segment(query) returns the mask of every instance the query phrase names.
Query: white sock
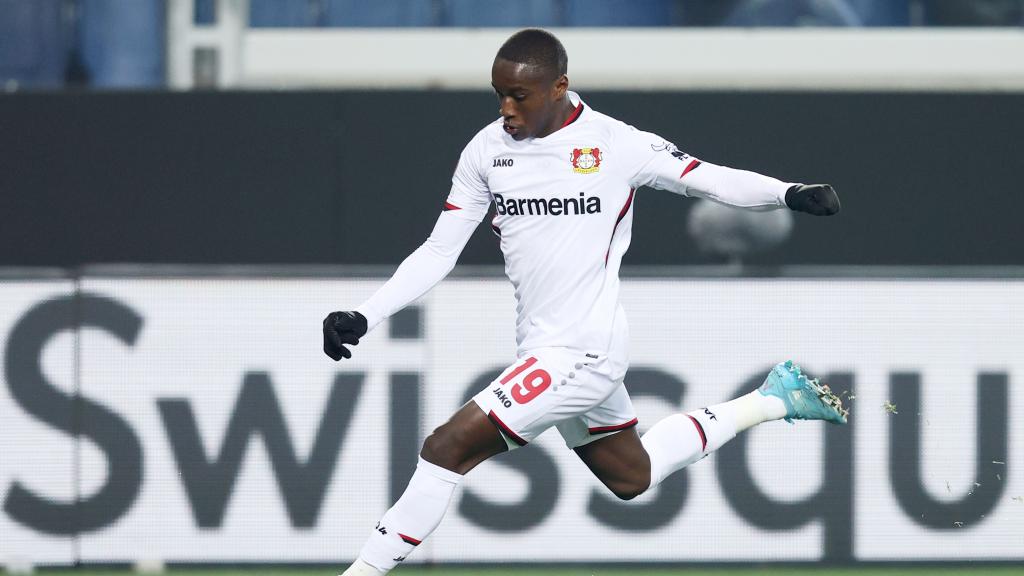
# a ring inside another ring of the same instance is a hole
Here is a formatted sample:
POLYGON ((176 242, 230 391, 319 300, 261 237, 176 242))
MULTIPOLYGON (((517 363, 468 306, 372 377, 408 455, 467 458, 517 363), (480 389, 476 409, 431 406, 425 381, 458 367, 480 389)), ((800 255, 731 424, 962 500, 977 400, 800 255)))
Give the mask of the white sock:
POLYGON ((710 411, 717 414, 724 414, 735 423, 735 433, 738 433, 763 422, 780 419, 786 415, 786 407, 782 399, 775 396, 766 396, 755 390, 739 398, 720 404, 709 407, 710 411))
POLYGON ((356 561, 340 576, 380 576, 386 574, 386 573, 366 563, 362 560, 357 558, 356 561))
POLYGON ((696 410, 686 414, 691 420, 702 440, 704 454, 710 453, 718 449, 727 442, 736 436, 738 431, 737 427, 736 412, 728 402, 696 410))
MULTIPOLYGON (((453 493, 463 476, 428 462, 420 458, 415 472, 401 498, 385 514, 360 552, 359 559, 349 570, 354 570, 361 561, 378 570, 377 574, 386 574, 409 555, 417 545, 436 529, 446 512, 453 493)), ((362 576, 364 572, 346 572, 342 576, 362 576)))
POLYGON ((693 421, 686 414, 676 413, 659 421, 642 436, 641 441, 649 456, 651 464, 651 480, 649 488, 655 487, 672 473, 697 461, 705 456, 701 437, 693 421))
POLYGON ((699 460, 718 449, 738 433, 764 421, 773 420, 786 416, 785 404, 778 397, 761 395, 757 390, 734 400, 683 414, 675 414, 656 423, 641 439, 651 461, 651 487, 656 486, 671 474, 699 460))

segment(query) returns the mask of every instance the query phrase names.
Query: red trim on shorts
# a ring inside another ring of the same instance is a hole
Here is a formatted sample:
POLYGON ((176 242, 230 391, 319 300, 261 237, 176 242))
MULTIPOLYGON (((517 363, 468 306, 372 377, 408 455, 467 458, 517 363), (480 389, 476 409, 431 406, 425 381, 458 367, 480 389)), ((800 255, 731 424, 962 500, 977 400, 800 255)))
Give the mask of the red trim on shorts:
POLYGON ((400 538, 407 543, 417 547, 421 542, 421 541, 406 535, 399 533, 400 538))
POLYGON ((564 128, 577 120, 580 116, 583 110, 583 105, 582 100, 574 110, 570 116, 560 128, 564 128))
POLYGON ((443 211, 460 210, 462 208, 451 203, 446 201, 443 207, 443 211))
POLYGON ((524 446, 528 444, 528 442, 516 434, 505 424, 501 420, 492 409, 488 414, 488 418, 515 443, 520 446, 524 446))
POLYGON ((625 423, 617 425, 589 428, 588 429, 589 434, 593 435, 598 434, 623 430, 636 426, 638 423, 638 418, 633 418, 633 419, 625 423))
POLYGON ((631 207, 635 192, 635 188, 631 188, 626 202, 619 213, 610 238, 608 248, 606 252, 605 262, 606 266, 610 253, 610 249, 617 227, 631 207))
POLYGON ((707 441, 706 435, 704 430, 701 424, 693 417, 687 414, 687 416, 693 423, 697 429, 701 439, 702 443, 702 452, 706 449, 707 441))
POLYGON ((702 163, 698 160, 694 159, 688 165, 681 174, 679 178, 684 177, 688 173, 700 165, 702 163))

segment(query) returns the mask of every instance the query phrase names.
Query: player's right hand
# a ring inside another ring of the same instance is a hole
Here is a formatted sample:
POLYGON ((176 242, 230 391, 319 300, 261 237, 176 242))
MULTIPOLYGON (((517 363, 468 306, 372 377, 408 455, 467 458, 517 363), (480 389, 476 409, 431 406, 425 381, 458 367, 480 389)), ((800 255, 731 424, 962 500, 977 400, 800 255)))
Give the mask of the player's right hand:
POLYGON ((838 196, 832 186, 827 184, 813 184, 809 185, 797 184, 788 189, 785 196, 785 202, 790 209, 811 214, 817 216, 829 216, 839 213, 841 206, 838 196))
POLYGON ((364 336, 367 331, 367 320, 361 313, 354 311, 336 311, 327 315, 323 322, 324 346, 324 352, 334 360, 338 361, 342 358, 351 358, 352 354, 344 345, 358 345, 360 337, 364 336))

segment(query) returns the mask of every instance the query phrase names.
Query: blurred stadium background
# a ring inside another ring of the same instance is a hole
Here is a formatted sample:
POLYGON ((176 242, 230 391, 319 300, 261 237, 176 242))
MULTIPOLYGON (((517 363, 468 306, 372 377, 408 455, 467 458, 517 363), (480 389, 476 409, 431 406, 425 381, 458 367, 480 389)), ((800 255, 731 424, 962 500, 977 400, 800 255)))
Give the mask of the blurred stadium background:
POLYGON ((817 220, 782 213, 746 214, 649 190, 639 193, 622 297, 631 321, 633 369, 627 381, 645 427, 672 411, 707 404, 749 389, 772 362, 792 356, 845 392, 854 415, 847 429, 768 424, 637 500, 623 504, 604 492, 554 435, 475 470, 458 493, 447 520, 397 574, 1021 574, 1024 561, 1024 420, 1011 416, 1024 410, 1024 251, 1021 137, 1024 126, 1024 1, 997 0, 0 0, 0 567, 11 573, 74 569, 82 575, 169 570, 195 574, 334 574, 355 556, 369 529, 405 486, 423 436, 507 363, 514 352, 512 296, 494 237, 481 226, 450 279, 364 340, 352 361, 336 365, 321 354, 320 321, 327 312, 359 304, 429 233, 463 144, 496 113, 489 86, 489 65, 499 44, 519 26, 550 27, 567 45, 571 85, 595 108, 664 136, 695 156, 796 181, 833 183, 845 203, 840 217, 817 220))

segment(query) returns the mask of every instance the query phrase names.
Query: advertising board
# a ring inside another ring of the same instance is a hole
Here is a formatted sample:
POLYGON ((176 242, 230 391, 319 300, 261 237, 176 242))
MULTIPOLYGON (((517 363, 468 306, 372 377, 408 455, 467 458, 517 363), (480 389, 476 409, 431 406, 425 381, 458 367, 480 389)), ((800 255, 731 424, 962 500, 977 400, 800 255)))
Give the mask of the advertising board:
MULTIPOLYGON (((353 557, 382 513, 403 491, 423 438, 515 358, 513 294, 506 280, 481 278, 451 279, 365 337, 349 362, 333 363, 322 352, 320 321, 328 311, 355 306, 374 291, 381 279, 85 278, 78 282, 0 283, 0 339, 4 370, 0 396, 0 500, 0 558, 26 557, 40 563, 103 562, 342 562, 353 557)), ((485 463, 467 476, 440 528, 407 562, 736 561, 1024 560, 1018 537, 1024 527, 1024 484, 1018 459, 1024 423, 1008 416, 1024 410, 1024 283, 1012 280, 636 279, 623 282, 622 301, 630 320, 632 367, 626 381, 639 413, 641 432, 666 415, 726 400, 756 388, 772 364, 791 357, 842 392, 853 413, 849 427, 777 422, 759 426, 632 502, 616 501, 552 431, 523 449, 485 463), (784 536, 786 546, 764 546, 784 536)))

